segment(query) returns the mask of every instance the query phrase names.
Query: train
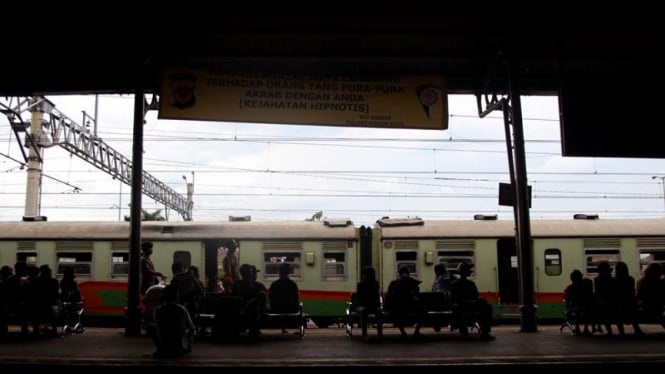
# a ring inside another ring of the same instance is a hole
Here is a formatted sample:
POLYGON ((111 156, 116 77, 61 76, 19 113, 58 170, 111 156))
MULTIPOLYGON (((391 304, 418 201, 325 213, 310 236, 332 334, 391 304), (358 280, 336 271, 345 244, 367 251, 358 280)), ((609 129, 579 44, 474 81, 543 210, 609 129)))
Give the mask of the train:
MULTIPOLYGON (((383 291, 396 276, 398 267, 408 266, 412 276, 421 281, 421 290, 428 290, 434 279, 434 265, 443 262, 450 273, 455 274, 461 262, 474 264, 473 276, 480 293, 492 304, 496 321, 519 319, 518 263, 514 221, 477 214, 472 220, 424 220, 420 218, 381 218, 372 226, 355 226, 352 221, 344 218, 315 221, 182 222, 146 221, 142 223, 141 240, 154 242, 153 261, 157 269, 168 275, 173 262, 200 267, 208 292, 215 292, 220 276, 225 243, 232 238, 238 242, 240 262, 255 265, 259 271, 259 280, 267 286, 278 277, 279 265, 285 261, 291 264, 305 312, 318 327, 328 327, 344 319, 347 303, 359 280, 362 267, 368 265, 375 267, 383 291)), ((633 219, 600 219, 596 216, 577 215, 574 219, 531 219, 534 293, 538 318, 559 319, 564 316, 563 290, 570 282, 569 273, 576 268, 592 279, 596 275, 598 263, 624 261, 635 278, 652 262, 665 263, 665 218, 633 219)), ((86 316, 122 317, 127 303, 130 223, 126 222, 44 222, 0 222, 0 265, 12 265, 18 261, 37 264, 49 264, 59 279, 65 266, 74 266, 85 303, 86 316)))

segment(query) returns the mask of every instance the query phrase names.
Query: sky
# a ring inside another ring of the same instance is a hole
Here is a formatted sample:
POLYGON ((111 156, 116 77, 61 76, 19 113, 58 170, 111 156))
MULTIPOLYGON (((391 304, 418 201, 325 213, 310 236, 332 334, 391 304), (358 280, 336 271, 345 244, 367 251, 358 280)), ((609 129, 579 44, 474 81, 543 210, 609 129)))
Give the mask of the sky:
MULTIPOLYGON (((186 196, 186 182, 194 183, 193 221, 226 221, 231 216, 250 216, 253 221, 278 220, 306 220, 321 210, 323 218, 350 218, 357 225, 370 225, 386 215, 392 218, 419 217, 426 219, 472 219, 475 214, 498 215, 499 219, 513 219, 512 207, 498 205, 498 183, 509 183, 508 163, 503 122, 500 111, 479 119, 474 96, 449 95, 449 124, 446 130, 395 129, 168 120, 157 119, 157 111, 148 111, 144 128, 144 170, 186 196)), ((549 96, 531 96, 522 98, 528 185, 532 186, 531 219, 552 218, 572 219, 575 213, 599 214, 600 218, 665 217, 665 159, 562 157, 557 98, 549 96)), ((45 149, 40 214, 52 221, 104 221, 123 220, 129 213, 130 187, 58 146, 45 149)), ((7 119, 2 115, 0 124, 0 221, 20 221, 25 212, 26 171, 20 168, 23 157, 7 119)), ((131 160, 132 150, 133 97, 129 95, 99 95, 98 100, 97 136, 131 160)), ((57 109, 80 124, 83 120, 83 111, 94 117, 95 95, 82 96, 47 96, 57 109)), ((143 208, 151 212, 160 209, 167 216, 164 205, 144 195, 142 199, 143 208)), ((184 220, 176 211, 168 210, 169 221, 184 220)))

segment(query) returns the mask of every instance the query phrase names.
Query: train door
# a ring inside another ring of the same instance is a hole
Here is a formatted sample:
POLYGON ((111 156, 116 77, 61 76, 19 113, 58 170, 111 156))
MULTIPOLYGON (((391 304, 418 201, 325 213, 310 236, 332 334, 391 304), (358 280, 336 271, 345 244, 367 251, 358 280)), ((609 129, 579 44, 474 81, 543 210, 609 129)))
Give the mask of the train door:
POLYGON ((503 315, 519 314, 519 295, 518 272, 518 264, 515 238, 500 238, 497 243, 497 274, 499 307, 503 315))

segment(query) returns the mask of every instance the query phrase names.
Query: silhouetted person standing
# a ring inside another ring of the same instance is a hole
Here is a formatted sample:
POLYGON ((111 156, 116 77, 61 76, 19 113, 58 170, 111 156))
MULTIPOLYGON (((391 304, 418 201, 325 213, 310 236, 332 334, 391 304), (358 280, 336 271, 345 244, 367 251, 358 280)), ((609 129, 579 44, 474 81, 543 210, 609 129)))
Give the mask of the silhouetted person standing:
POLYGON ((229 240, 226 246, 226 253, 222 261, 222 266, 224 273, 222 280, 222 284, 225 293, 231 293, 235 282, 241 279, 239 256, 238 257, 237 251, 238 243, 234 240, 229 240))
POLYGON ((165 280, 166 276, 162 273, 156 270, 151 258, 151 256, 153 253, 153 242, 143 242, 142 245, 141 270, 141 293, 145 295, 146 292, 150 287, 159 283, 158 277, 159 277, 165 280))

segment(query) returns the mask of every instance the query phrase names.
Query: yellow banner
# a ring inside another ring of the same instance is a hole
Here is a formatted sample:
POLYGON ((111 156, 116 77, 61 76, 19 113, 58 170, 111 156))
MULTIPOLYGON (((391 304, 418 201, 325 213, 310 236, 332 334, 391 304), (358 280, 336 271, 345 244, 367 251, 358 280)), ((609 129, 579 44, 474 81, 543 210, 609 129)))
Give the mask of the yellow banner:
POLYGON ((355 127, 446 129, 448 125, 448 106, 444 76, 358 76, 304 75, 261 73, 237 73, 218 69, 166 68, 164 72, 160 103, 159 118, 167 119, 255 122, 262 123, 320 125, 355 127))

